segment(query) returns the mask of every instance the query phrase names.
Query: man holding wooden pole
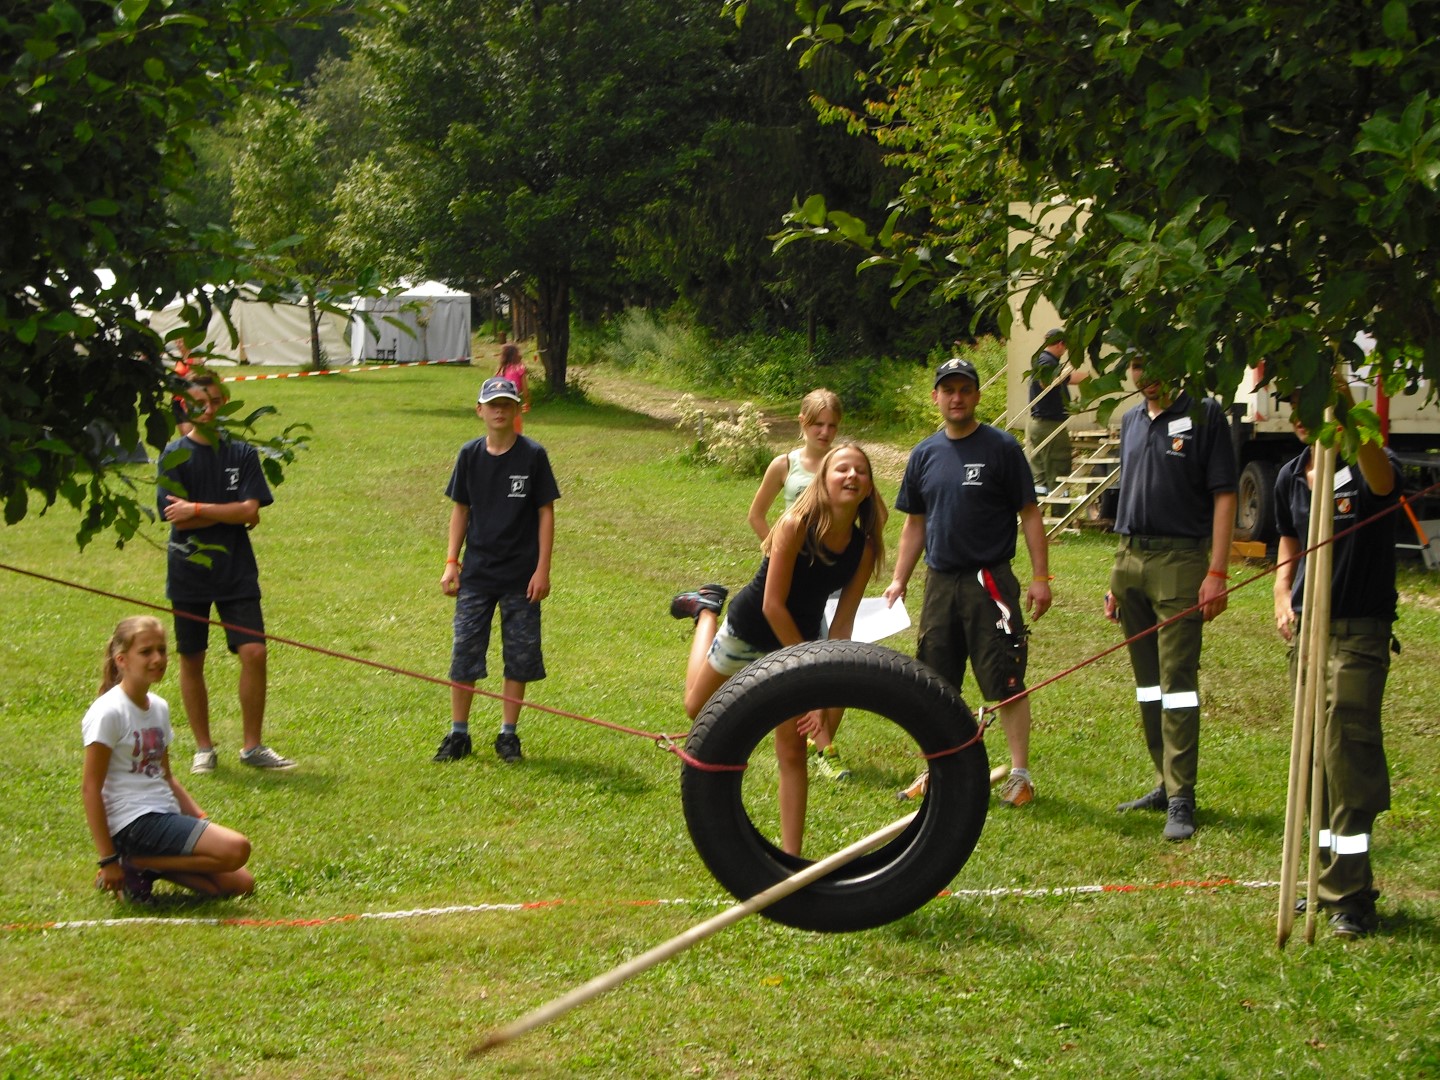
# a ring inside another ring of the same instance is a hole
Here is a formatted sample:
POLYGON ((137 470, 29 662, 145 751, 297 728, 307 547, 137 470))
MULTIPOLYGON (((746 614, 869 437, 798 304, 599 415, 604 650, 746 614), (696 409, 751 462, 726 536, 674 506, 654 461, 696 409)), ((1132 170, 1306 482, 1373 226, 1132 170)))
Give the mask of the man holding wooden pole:
MULTIPOLYGON (((1392 652, 1400 649, 1391 632, 1396 613, 1394 518, 1389 515, 1335 540, 1331 553, 1329 635, 1325 672, 1326 712, 1315 749, 1323 774, 1318 899, 1336 937, 1359 938, 1375 930, 1377 923, 1374 881, 1370 858, 1371 831, 1376 815, 1389 808, 1389 780, 1381 729, 1381 705, 1392 652)), ((1278 567, 1274 583, 1275 621, 1282 638, 1291 643, 1291 683, 1297 678, 1297 623, 1301 616, 1307 558, 1296 560, 1309 529, 1316 457, 1311 434, 1296 417, 1295 432, 1307 446, 1300 456, 1282 468, 1276 481, 1276 515, 1279 534, 1278 567)), ((1333 480, 1333 530, 1336 535, 1398 502, 1402 489, 1394 459, 1377 442, 1362 443, 1354 466, 1339 463, 1333 480)), ((1318 657, 1311 667, 1318 674, 1318 657)))

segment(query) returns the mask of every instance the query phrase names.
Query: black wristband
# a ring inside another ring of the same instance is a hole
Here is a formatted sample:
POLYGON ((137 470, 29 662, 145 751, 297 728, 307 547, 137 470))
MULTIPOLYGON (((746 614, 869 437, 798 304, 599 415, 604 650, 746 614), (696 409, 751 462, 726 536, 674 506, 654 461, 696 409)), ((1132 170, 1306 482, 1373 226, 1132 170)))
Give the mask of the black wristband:
POLYGON ((97 865, 102 868, 120 861, 121 857, 119 852, 99 859, 97 865))

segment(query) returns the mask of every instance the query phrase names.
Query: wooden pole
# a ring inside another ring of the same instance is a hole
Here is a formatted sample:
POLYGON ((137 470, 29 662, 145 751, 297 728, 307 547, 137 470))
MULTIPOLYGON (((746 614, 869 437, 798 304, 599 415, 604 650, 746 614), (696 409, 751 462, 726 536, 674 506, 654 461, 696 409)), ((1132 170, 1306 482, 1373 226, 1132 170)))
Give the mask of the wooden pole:
POLYGON ((1328 703, 1328 666, 1333 566, 1333 496, 1336 455, 1334 448, 1327 448, 1321 453, 1319 471, 1312 496, 1312 516, 1320 514, 1319 547, 1310 558, 1310 570, 1316 581, 1315 606, 1301 616, 1312 624, 1313 632, 1310 659, 1310 678, 1315 687, 1312 709, 1310 760, 1311 767, 1306 918, 1304 936, 1307 943, 1314 943, 1318 903, 1319 833, 1324 824, 1324 790, 1323 753, 1328 703))
MULTIPOLYGON (((1329 569, 1317 566, 1315 556, 1330 547, 1317 548, 1320 536, 1333 537, 1333 451, 1315 445, 1315 478, 1312 484, 1311 509, 1306 546, 1306 571, 1302 594, 1302 624, 1297 646, 1297 674, 1292 720, 1292 736, 1277 915, 1277 947, 1284 948, 1293 929, 1299 854, 1305 839, 1305 809, 1313 766, 1314 722, 1317 695, 1323 709, 1322 678, 1315 677, 1315 656, 1324 656, 1328 646, 1329 569), (1322 594, 1325 598, 1326 617, 1323 622, 1315 618, 1322 594), (1317 625, 1323 627, 1324 639, 1318 643, 1315 637, 1317 625), (1327 455, 1331 466, 1327 479, 1323 462, 1327 455), (1322 492, 1322 483, 1328 481, 1331 490, 1322 492)), ((1307 910, 1313 905, 1307 898, 1307 910)))
POLYGON ((481 1043, 471 1049, 470 1056, 476 1056, 516 1038, 673 956, 745 917, 761 910, 836 870, 876 847, 896 837, 908 827, 917 815, 916 810, 841 850, 807 867, 743 902, 589 981, 509 1024, 490 1032, 481 1043))

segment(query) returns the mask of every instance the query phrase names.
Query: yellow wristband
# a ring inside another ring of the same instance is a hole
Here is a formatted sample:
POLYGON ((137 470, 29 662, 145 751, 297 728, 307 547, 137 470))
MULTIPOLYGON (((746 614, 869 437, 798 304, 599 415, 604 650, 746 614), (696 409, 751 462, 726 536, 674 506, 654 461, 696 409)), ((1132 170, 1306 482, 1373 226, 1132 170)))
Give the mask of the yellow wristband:
POLYGON ((1038 576, 1039 575, 1032 577, 1032 581, 1039 582, 1048 582, 1054 580, 1054 575, 1038 576))

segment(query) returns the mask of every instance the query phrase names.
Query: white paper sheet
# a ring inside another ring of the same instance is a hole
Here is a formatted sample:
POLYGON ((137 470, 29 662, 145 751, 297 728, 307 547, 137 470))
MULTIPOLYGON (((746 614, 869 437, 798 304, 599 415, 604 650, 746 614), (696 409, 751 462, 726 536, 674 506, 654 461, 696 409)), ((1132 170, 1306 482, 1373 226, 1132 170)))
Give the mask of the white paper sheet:
MULTIPOLYGON (((851 639, 863 642, 875 642, 880 641, 909 627, 912 623, 902 600, 897 600, 893 607, 887 607, 884 597, 863 597, 860 602, 856 615, 851 639)), ((827 625, 832 624, 839 599, 832 597, 827 601, 825 612, 827 625)))

